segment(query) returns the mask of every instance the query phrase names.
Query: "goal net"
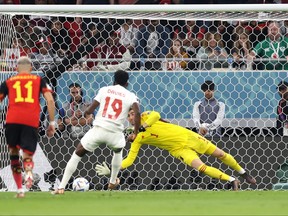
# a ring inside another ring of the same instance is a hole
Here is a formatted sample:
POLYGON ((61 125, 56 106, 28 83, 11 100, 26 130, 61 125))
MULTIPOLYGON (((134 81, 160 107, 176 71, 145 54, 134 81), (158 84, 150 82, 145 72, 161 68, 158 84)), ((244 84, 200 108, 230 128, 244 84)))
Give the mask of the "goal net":
MULTIPOLYGON (((18 6, 1 7, 0 18, 0 49, 1 83, 15 73, 17 59, 21 56, 28 56, 32 58, 34 72, 48 79, 57 94, 57 132, 54 138, 48 139, 42 131, 47 126, 46 109, 43 102, 41 121, 39 146, 35 155, 35 174, 36 182, 32 189, 44 191, 57 186, 62 177, 66 165, 80 139, 91 126, 91 120, 83 115, 85 108, 90 104, 99 88, 111 84, 113 72, 119 69, 130 71, 130 89, 140 98, 142 110, 154 110, 159 112, 162 118, 197 132, 200 127, 207 127, 208 131, 205 137, 230 154, 258 180, 254 187, 243 182, 241 189, 262 189, 285 188, 287 182, 287 158, 286 105, 287 97, 285 93, 287 81, 288 32, 287 5, 188 5, 174 5, 150 6, 130 5, 104 6, 28 6, 18 6), (208 101, 209 94, 216 99, 208 101)), ((206 177, 172 157, 165 151, 144 144, 133 165, 121 173, 121 190, 200 189, 229 189, 228 184, 206 177)), ((101 190, 107 187, 108 177, 98 177, 94 169, 95 165, 104 161, 111 163, 111 151, 106 147, 99 147, 94 153, 84 157, 72 179, 81 176, 90 181, 92 190, 101 190)), ((0 183, 1 190, 16 190, 11 171, 8 150, 4 135, 4 125, 7 100, 1 104, 0 183)), ((204 155, 200 158, 207 164, 219 168, 228 174, 238 177, 237 173, 215 159, 204 155)), ((124 158, 127 154, 131 143, 127 143, 124 153, 124 158)), ((127 123, 127 132, 131 126, 127 123)))

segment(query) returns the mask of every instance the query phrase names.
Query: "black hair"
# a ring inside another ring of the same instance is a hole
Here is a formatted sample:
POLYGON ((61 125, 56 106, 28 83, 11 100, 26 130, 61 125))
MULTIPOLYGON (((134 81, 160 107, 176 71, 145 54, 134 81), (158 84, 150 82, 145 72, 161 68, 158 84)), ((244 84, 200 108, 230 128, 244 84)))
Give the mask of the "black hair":
POLYGON ((208 90, 213 91, 215 89, 215 85, 212 81, 208 80, 204 82, 201 86, 201 90, 205 92, 206 91, 208 90))
POLYGON ((281 91, 287 89, 288 85, 288 82, 284 81, 281 81, 278 85, 276 89, 278 89, 278 91, 281 91))
POLYGON ((126 71, 120 70, 119 70, 115 72, 114 75, 114 85, 117 84, 122 85, 120 86, 125 86, 123 85, 127 84, 128 78, 129 80, 129 75, 126 71))
MULTIPOLYGON (((83 93, 81 85, 77 83, 73 83, 69 85, 69 89, 74 88, 72 87, 79 88, 80 89, 81 101, 80 99, 81 104, 83 100, 83 93)), ((71 98, 70 101, 70 103, 74 100, 71 98)))

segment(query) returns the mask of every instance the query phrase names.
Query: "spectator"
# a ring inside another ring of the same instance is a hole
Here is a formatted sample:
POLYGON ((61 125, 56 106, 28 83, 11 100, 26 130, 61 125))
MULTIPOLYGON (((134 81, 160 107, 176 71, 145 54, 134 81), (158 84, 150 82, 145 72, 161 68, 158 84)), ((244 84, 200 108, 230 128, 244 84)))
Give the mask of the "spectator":
POLYGON ((89 105, 84 102, 83 97, 83 91, 81 87, 78 83, 73 83, 69 85, 69 89, 71 98, 69 102, 63 105, 63 107, 59 112, 61 118, 58 119, 58 129, 61 133, 65 131, 69 133, 72 138, 79 138, 81 137, 89 130, 93 120, 93 115, 84 115, 84 111, 86 110, 89 105))
POLYGON ((72 20, 69 18, 67 18, 67 22, 66 20, 63 25, 68 32, 70 37, 71 37, 71 43, 72 41, 70 48, 72 52, 74 52, 79 44, 80 44, 80 40, 83 34, 83 32, 81 28, 82 22, 82 18, 80 17, 75 17, 75 20, 73 17, 72 20))
POLYGON ((226 63, 225 65, 223 61, 223 60, 227 58, 228 55, 224 47, 223 43, 221 39, 221 35, 217 33, 213 33, 207 32, 205 36, 205 38, 202 42, 202 46, 201 47, 198 51, 197 53, 197 57, 200 61, 199 68, 201 70, 210 70, 214 68, 220 68, 227 67, 226 63))
POLYGON ((221 125, 223 121, 225 113, 225 105, 223 102, 219 102, 214 96, 215 88, 215 84, 211 81, 209 80, 204 82, 201 86, 201 90, 202 90, 204 94, 204 98, 200 101, 196 102, 193 109, 193 120, 198 131, 202 136, 215 136, 213 135, 219 136, 222 134, 221 131, 221 125))
POLYGON ((69 53, 69 48, 71 44, 71 39, 69 35, 67 30, 65 28, 64 29, 62 24, 58 18, 54 18, 53 20, 52 18, 52 24, 49 36, 52 42, 52 46, 53 50, 59 57, 63 57, 69 53))
POLYGON ((278 133, 278 135, 284 135, 288 136, 288 134, 284 133, 284 127, 287 131, 288 129, 288 102, 287 104, 288 98, 288 82, 284 81, 282 81, 277 85, 278 92, 281 98, 278 104, 277 109, 277 115, 276 126, 278 133))
POLYGON ((31 58, 33 62, 33 70, 40 70, 44 68, 46 66, 54 62, 54 59, 55 57, 51 51, 49 53, 50 46, 48 42, 43 40, 40 40, 36 45, 38 49, 38 51, 31 54, 31 58))
POLYGON ((256 66, 257 64, 257 69, 274 70, 288 70, 288 64, 286 59, 288 58, 288 38, 282 36, 281 33, 280 28, 280 24, 277 22, 271 22, 268 26, 268 34, 267 38, 257 44, 255 48, 251 51, 250 56, 250 60, 257 58, 255 57, 264 58, 261 65, 258 65, 259 61, 255 62, 256 66))
POLYGON ((221 35, 223 46, 226 50, 226 51, 229 55, 233 47, 233 38, 231 37, 235 28, 233 24, 233 23, 225 21, 215 21, 209 25, 208 30, 209 32, 213 33, 217 33, 221 35))
POLYGON ((251 69, 247 63, 246 64, 246 60, 250 53, 252 48, 248 35, 243 30, 236 35, 236 39, 234 43, 234 47, 231 52, 234 58, 234 62, 233 67, 236 67, 234 68, 244 70, 247 69, 251 69))
POLYGON ((187 54, 182 46, 182 42, 178 39, 176 39, 175 41, 174 39, 172 46, 169 51, 168 55, 166 56, 167 60, 168 61, 164 63, 165 67, 164 65, 165 70, 185 70, 187 67, 187 61, 185 60, 180 60, 178 59, 188 58, 188 54, 187 54))
POLYGON ((126 47, 131 53, 135 53, 134 52, 136 41, 136 37, 138 30, 138 28, 133 25, 133 20, 131 19, 126 19, 125 21, 117 32, 120 33, 120 44, 126 47))
POLYGON ((103 60, 104 58, 104 61, 97 64, 97 65, 96 69, 101 70, 107 71, 120 70, 126 70, 130 67, 131 57, 130 51, 120 44, 118 34, 114 31, 109 38, 108 37, 107 43, 98 50, 98 56, 103 60))
POLYGON ((238 28, 246 29, 245 30, 249 37, 249 41, 251 42, 253 48, 254 47, 261 41, 264 40, 268 33, 267 29, 267 22, 265 21, 253 21, 253 20, 248 22, 246 21, 242 21, 238 23, 240 24, 236 27, 235 32, 238 32, 238 28))
MULTIPOLYGON (((145 59, 150 58, 154 59, 155 58, 165 58, 168 53, 169 49, 171 45, 171 41, 169 37, 170 31, 169 29, 159 24, 159 20, 150 20, 148 25, 141 28, 140 29, 137 35, 137 41, 135 58, 143 58, 145 59)), ((152 69, 156 69, 157 70, 161 68, 161 64, 159 61, 151 60, 149 62, 145 60, 145 66, 148 70, 152 69)), ((140 68, 140 63, 137 63, 137 68, 140 68)))
POLYGON ((20 56, 27 56, 26 50, 28 52, 30 51, 23 48, 23 40, 21 39, 13 38, 11 48, 6 48, 3 53, 0 57, 0 58, 4 60, 5 63, 2 66, 1 70, 6 71, 15 71, 17 66, 17 60, 18 60, 20 56))
MULTIPOLYGON (((184 22, 184 26, 181 27, 182 28, 177 28, 177 25, 175 29, 173 38, 177 38, 182 40, 183 42, 183 46, 186 51, 187 52, 189 57, 194 58, 196 58, 197 51, 199 50, 201 43, 204 38, 204 35, 207 29, 203 26, 203 22, 199 21, 189 20, 190 21, 179 21, 179 25, 180 25, 184 22)), ((195 61, 190 61, 188 64, 188 69, 193 70, 197 69, 197 62, 195 61)))

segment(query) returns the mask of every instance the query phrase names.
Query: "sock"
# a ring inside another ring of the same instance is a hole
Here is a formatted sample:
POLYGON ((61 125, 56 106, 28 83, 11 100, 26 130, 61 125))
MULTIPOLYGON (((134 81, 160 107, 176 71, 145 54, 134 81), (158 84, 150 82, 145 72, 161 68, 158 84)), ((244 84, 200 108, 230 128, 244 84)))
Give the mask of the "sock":
POLYGON ((80 162, 81 159, 82 158, 77 155, 76 156, 75 150, 71 157, 66 166, 63 177, 60 184, 58 188, 61 189, 65 189, 66 186, 73 173, 74 173, 77 168, 79 162, 80 162))
POLYGON ((117 176, 120 170, 122 161, 122 149, 121 152, 117 153, 114 152, 113 157, 111 163, 111 170, 110 183, 115 184, 116 182, 117 176))
POLYGON ((19 156, 17 155, 10 155, 11 165, 12 172, 14 180, 17 186, 17 189, 20 190, 22 189, 22 172, 21 165, 19 160, 19 156))
POLYGON ((23 165, 25 172, 32 171, 34 167, 34 163, 32 159, 33 158, 26 158, 24 159, 23 160, 23 165))
POLYGON ((231 181, 231 177, 228 175, 224 173, 218 169, 213 167, 207 166, 204 164, 202 164, 202 165, 198 167, 198 171, 207 175, 213 178, 215 178, 221 180, 227 181, 231 181))
POLYGON ((245 173, 245 171, 237 162, 234 158, 234 157, 229 154, 225 153, 223 157, 219 158, 222 162, 230 167, 236 171, 241 174, 245 173))

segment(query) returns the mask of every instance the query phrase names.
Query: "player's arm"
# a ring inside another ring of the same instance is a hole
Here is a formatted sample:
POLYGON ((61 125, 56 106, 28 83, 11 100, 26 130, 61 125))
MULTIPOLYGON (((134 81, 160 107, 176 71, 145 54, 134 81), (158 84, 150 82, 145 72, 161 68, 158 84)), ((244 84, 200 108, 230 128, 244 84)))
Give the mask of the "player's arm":
MULTIPOLYGON (((139 136, 138 137, 131 145, 131 147, 128 156, 122 161, 121 166, 121 170, 122 170, 132 165, 136 158, 140 149, 141 145, 139 141, 137 140, 140 140, 139 136)), ((103 161, 103 165, 97 164, 95 168, 96 169, 96 173, 101 176, 104 175, 110 176, 110 170, 106 163, 104 162, 103 161)))
POLYGON ((54 122, 55 110, 55 104, 54 99, 52 95, 52 93, 47 91, 48 92, 44 92, 43 95, 44 99, 45 98, 47 106, 48 113, 49 115, 49 119, 50 123, 53 122, 54 122))
POLYGON ((49 122, 50 122, 48 127, 47 132, 48 137, 50 137, 54 135, 55 131, 55 123, 54 119, 55 111, 55 104, 54 99, 51 92, 48 91, 43 93, 43 97, 45 98, 47 106, 47 109, 49 117, 49 122))
POLYGON ((84 113, 84 116, 90 115, 94 113, 94 111, 100 104, 97 100, 93 100, 93 103, 92 101, 91 106, 90 104, 84 113))
POLYGON ((3 100, 6 96, 7 94, 8 96, 8 88, 6 82, 6 81, 2 83, 0 87, 0 102, 4 101, 3 100))
POLYGON ((48 137, 50 137, 54 135, 55 131, 55 124, 56 124, 54 119, 55 117, 55 102, 52 93, 52 89, 42 78, 41 81, 41 85, 40 83, 41 89, 41 91, 46 101, 48 114, 49 116, 49 125, 47 129, 47 133, 48 137))
POLYGON ((121 170, 122 170, 132 165, 136 158, 141 147, 141 145, 139 141, 137 141, 141 138, 138 136, 131 145, 131 147, 129 151, 128 156, 122 161, 121 166, 121 170))
POLYGON ((155 123, 161 119, 161 116, 159 112, 153 111, 148 111, 141 114, 144 116, 146 115, 148 117, 144 118, 143 117, 144 123, 142 125, 144 128, 145 129, 148 127, 152 126, 155 123))

